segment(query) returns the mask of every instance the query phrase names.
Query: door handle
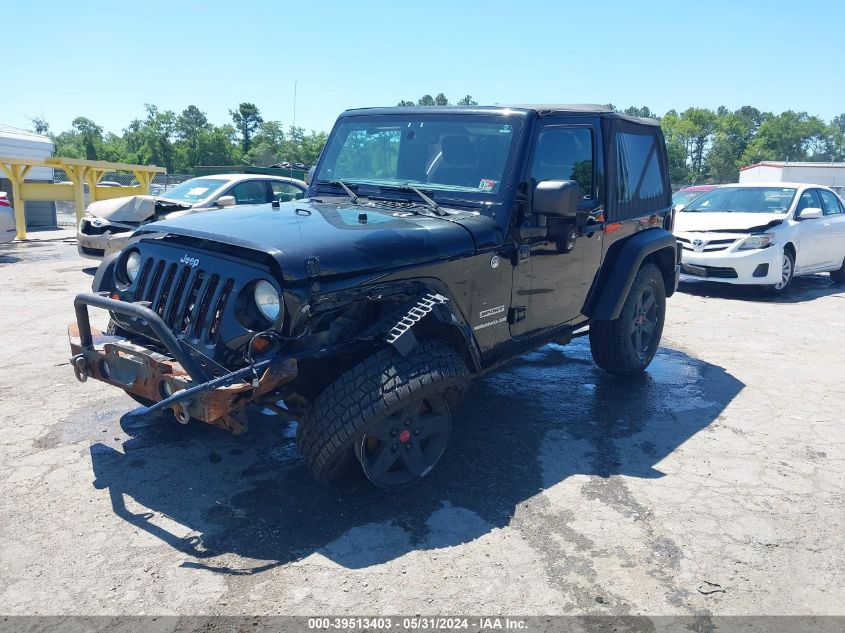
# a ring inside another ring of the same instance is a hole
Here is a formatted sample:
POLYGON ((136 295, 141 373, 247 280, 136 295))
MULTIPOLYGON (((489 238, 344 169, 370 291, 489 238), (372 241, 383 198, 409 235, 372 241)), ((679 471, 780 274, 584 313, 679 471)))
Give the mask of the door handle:
POLYGON ((603 230, 606 223, 604 219, 603 207, 602 206, 584 212, 585 218, 580 224, 579 229, 579 233, 588 237, 592 237, 595 232, 603 230))

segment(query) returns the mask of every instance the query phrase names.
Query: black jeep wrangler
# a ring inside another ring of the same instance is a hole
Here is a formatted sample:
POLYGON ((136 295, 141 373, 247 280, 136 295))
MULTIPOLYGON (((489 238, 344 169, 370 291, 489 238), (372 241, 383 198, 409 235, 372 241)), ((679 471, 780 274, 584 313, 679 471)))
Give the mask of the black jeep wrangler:
POLYGON ((299 447, 317 479, 328 482, 356 458, 373 484, 398 487, 427 474, 440 458, 450 433, 453 413, 471 379, 548 342, 588 335, 595 363, 609 372, 625 375, 643 371, 654 357, 664 324, 665 300, 677 287, 680 253, 672 233, 671 196, 664 139, 656 122, 622 116, 599 106, 558 106, 382 108, 345 111, 336 122, 303 200, 212 212, 143 226, 140 241, 102 263, 94 280, 94 292, 76 296, 76 322, 70 329, 73 368, 80 381, 92 377, 123 389, 145 406, 129 415, 170 408, 179 422, 204 421, 238 433, 247 429, 246 405, 253 404, 296 416, 299 447), (91 330, 87 306, 107 309, 112 319, 108 333, 91 330))

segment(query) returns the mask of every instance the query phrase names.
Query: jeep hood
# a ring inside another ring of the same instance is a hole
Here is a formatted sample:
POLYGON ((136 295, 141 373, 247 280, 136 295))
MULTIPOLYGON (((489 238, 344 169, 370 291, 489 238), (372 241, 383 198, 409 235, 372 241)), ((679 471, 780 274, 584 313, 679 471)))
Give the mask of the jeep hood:
POLYGON ((316 276, 325 277, 391 270, 471 253, 475 251, 475 242, 469 229, 449 219, 424 215, 396 215, 392 212, 348 203, 304 201, 284 203, 277 208, 266 205, 217 211, 147 224, 136 234, 149 233, 176 235, 213 241, 268 254, 276 260, 286 282, 302 281, 316 276), (319 266, 307 262, 313 258, 319 259, 319 266))
POLYGON ((674 228, 675 232, 694 232, 727 231, 744 232, 764 230, 781 223, 789 216, 785 213, 748 213, 680 211, 675 215, 674 228))

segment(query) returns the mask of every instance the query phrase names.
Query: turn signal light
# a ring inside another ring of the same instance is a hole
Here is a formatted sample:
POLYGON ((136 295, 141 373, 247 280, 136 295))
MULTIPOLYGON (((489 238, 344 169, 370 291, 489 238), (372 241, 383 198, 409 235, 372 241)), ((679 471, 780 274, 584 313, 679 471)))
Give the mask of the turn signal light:
POLYGON ((263 352, 267 350, 271 347, 271 343, 270 339, 263 337, 257 337, 252 340, 251 347, 252 351, 257 352, 263 352))

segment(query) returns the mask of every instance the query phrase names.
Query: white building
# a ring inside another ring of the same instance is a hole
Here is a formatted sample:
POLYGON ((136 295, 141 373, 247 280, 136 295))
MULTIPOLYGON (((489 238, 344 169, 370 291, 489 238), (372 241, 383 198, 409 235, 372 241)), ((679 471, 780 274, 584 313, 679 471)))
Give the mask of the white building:
POLYGON ((814 184, 826 186, 833 188, 842 196, 845 192, 845 163, 799 162, 773 161, 765 161, 740 168, 739 182, 743 183, 764 182, 790 182, 814 184))
MULTIPOLYGON (((54 147, 52 142, 48 137, 6 125, 0 123, 0 156, 16 158, 25 158, 42 160, 53 155, 54 147)), ((56 226, 55 202, 27 202, 25 210, 28 227, 56 226)), ((26 181, 37 182, 53 182, 53 168, 33 167, 27 175, 26 181)), ((4 178, 4 174, 0 170, 0 191, 6 191, 13 205, 15 204, 10 181, 4 178)))

